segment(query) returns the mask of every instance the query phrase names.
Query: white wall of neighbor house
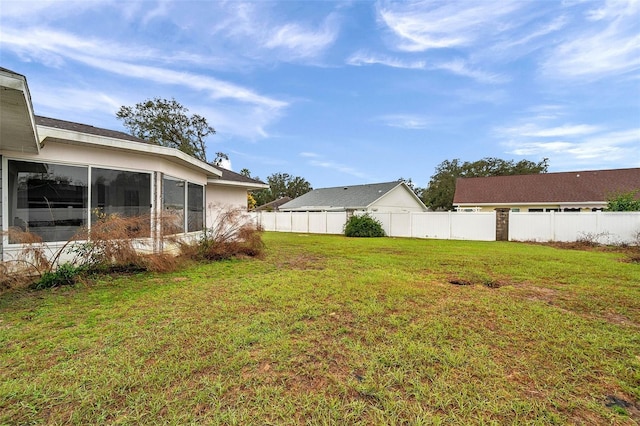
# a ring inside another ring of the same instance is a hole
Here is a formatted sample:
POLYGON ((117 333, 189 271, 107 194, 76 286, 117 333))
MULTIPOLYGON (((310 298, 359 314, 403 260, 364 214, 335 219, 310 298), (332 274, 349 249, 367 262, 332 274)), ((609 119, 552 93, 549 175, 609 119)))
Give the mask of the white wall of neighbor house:
POLYGON ((370 210, 375 211, 394 212, 421 212, 425 211, 412 195, 401 186, 399 186, 386 194, 370 206, 370 210))

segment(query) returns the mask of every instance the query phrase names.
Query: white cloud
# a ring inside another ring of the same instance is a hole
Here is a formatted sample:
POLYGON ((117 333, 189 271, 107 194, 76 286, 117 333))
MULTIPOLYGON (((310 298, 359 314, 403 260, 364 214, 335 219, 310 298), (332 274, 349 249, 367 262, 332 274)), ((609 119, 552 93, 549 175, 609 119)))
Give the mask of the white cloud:
POLYGON ((580 124, 566 124, 561 126, 544 128, 532 123, 527 123, 519 126, 498 129, 498 133, 522 137, 555 137, 582 136, 592 134, 597 132, 601 129, 599 126, 580 124))
POLYGON ((370 65, 381 65, 395 68, 421 70, 445 70, 457 75, 470 78, 483 83, 502 83, 508 81, 507 77, 499 74, 486 72, 475 68, 466 61, 460 58, 451 60, 446 62, 435 62, 429 65, 424 61, 416 61, 404 60, 386 55, 382 55, 367 53, 363 51, 359 51, 350 56, 346 62, 349 65, 357 66, 370 65))
POLYGON ((360 178, 364 179, 368 179, 369 177, 366 173, 359 171, 354 168, 340 163, 328 161, 323 161, 313 160, 308 163, 313 166, 320 167, 328 169, 337 171, 341 173, 360 178))
POLYGON ((299 154, 301 157, 312 158, 316 158, 320 157, 320 155, 316 153, 310 152, 302 152, 299 154))
POLYGON ((601 7, 589 10, 586 15, 587 23, 583 25, 585 29, 576 33, 570 38, 557 45, 541 66, 546 75, 557 78, 575 78, 598 79, 605 76, 624 74, 640 69, 640 35, 638 24, 640 20, 640 3, 636 0, 624 1, 608 1, 604 3, 594 3, 601 7))
POLYGON ((269 49, 283 49, 288 53, 289 57, 300 58, 315 57, 321 54, 324 50, 335 42, 338 34, 337 26, 332 18, 327 18, 319 29, 314 29, 306 28, 299 24, 295 23, 288 23, 280 26, 272 30, 267 36, 263 46, 269 49))
POLYGON ((171 85, 180 85, 189 89, 208 92, 212 99, 228 99, 261 106, 267 108, 279 109, 288 106, 287 102, 281 101, 260 95, 249 89, 208 76, 139 64, 154 55, 154 49, 124 46, 97 39, 82 39, 69 34, 50 30, 26 31, 27 37, 10 32, 3 32, 2 45, 34 58, 41 56, 56 58, 61 63, 70 60, 79 62, 110 73, 171 85))
POLYGON ((424 129, 427 128, 430 122, 426 117, 418 115, 410 114, 392 114, 388 115, 385 115, 378 118, 378 121, 380 121, 385 125, 391 127, 414 130, 424 129))
POLYGON ((361 51, 359 51, 350 56, 346 61, 348 65, 358 66, 365 65, 373 65, 378 64, 394 68, 411 69, 426 69, 426 63, 423 61, 405 61, 384 55, 379 55, 371 54, 361 51))
POLYGON ((425 51, 431 49, 450 48, 473 45, 487 33, 499 32, 503 28, 500 21, 521 7, 522 2, 500 2, 470 1, 460 2, 426 2, 408 3, 402 2, 386 4, 378 8, 378 19, 387 26, 397 38, 396 49, 412 52, 425 51))
POLYGON ((482 83, 502 83, 508 81, 507 77, 499 74, 486 72, 481 70, 475 69, 469 66, 468 62, 461 59, 457 59, 448 62, 444 62, 434 65, 431 69, 439 69, 446 70, 458 75, 471 78, 482 83))
POLYGON ((550 158, 553 164, 584 164, 598 167, 602 165, 617 167, 634 158, 640 158, 640 131, 636 129, 624 130, 610 130, 601 126, 587 125, 566 125, 544 128, 531 124, 499 129, 498 133, 507 137, 503 145, 507 147, 508 153, 524 156, 534 155, 550 158))

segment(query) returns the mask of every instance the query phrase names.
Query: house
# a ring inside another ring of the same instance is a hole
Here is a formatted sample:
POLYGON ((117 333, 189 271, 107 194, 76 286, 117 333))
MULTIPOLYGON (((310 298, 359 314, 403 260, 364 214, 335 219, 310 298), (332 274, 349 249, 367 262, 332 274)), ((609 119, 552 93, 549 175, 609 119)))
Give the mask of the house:
POLYGON ((336 211, 359 212, 426 212, 427 208, 406 183, 399 181, 391 182, 315 189, 280 206, 279 211, 336 211))
POLYGON ((599 170, 521 175, 468 178, 457 179, 453 203, 458 211, 492 211, 499 208, 507 208, 514 212, 572 212, 601 210, 607 206, 607 199, 618 193, 640 190, 640 168, 628 168, 624 169, 599 170))
POLYGON ((292 198, 287 196, 278 199, 262 205, 257 207, 253 210, 258 211, 279 211, 281 206, 286 203, 287 203, 292 200, 292 198))
POLYGON ((72 122, 38 116, 34 114, 26 77, 0 67, 0 221, 2 233, 0 237, 0 261, 7 260, 21 248, 21 243, 10 238, 8 230, 27 230, 51 246, 60 246, 82 227, 89 227, 100 214, 117 214, 128 217, 139 216, 148 218, 146 237, 155 251, 162 251, 163 218, 171 216, 172 233, 181 236, 195 236, 214 222, 216 215, 209 207, 214 204, 246 207, 248 190, 265 189, 268 185, 196 159, 176 149, 154 145, 124 133, 72 122))

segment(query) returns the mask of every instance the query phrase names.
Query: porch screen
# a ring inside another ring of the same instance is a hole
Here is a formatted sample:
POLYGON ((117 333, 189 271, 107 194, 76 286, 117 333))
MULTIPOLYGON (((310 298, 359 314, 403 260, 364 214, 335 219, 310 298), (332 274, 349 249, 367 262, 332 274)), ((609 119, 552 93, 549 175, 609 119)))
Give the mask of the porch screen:
POLYGON ((151 175, 147 173, 115 170, 98 168, 91 168, 91 201, 92 223, 103 215, 117 214, 121 217, 137 218, 135 226, 137 230, 136 235, 140 237, 150 237, 151 182, 151 175))
POLYGON ((204 198, 203 187, 204 186, 192 183, 188 183, 188 232, 201 231, 204 227, 204 198))
POLYGON ((87 220, 88 168, 55 164, 8 160, 8 213, 9 225, 12 229, 9 238, 9 243, 22 243, 22 234, 18 231, 28 231, 46 242, 53 241, 65 241, 71 238, 82 226, 86 226, 87 220))
POLYGON ((185 226, 185 181, 175 179, 168 177, 163 177, 163 221, 162 219, 163 234, 168 235, 184 232, 185 226))

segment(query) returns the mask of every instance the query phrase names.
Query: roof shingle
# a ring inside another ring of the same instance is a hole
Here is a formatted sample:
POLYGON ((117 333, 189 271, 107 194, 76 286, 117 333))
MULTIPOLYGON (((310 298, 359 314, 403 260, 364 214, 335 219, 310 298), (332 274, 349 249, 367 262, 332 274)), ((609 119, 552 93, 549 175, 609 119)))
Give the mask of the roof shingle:
POLYGON ((453 203, 455 205, 476 203, 481 204, 523 203, 604 202, 612 194, 640 189, 640 168, 600 170, 520 175, 468 178, 458 178, 453 203))

